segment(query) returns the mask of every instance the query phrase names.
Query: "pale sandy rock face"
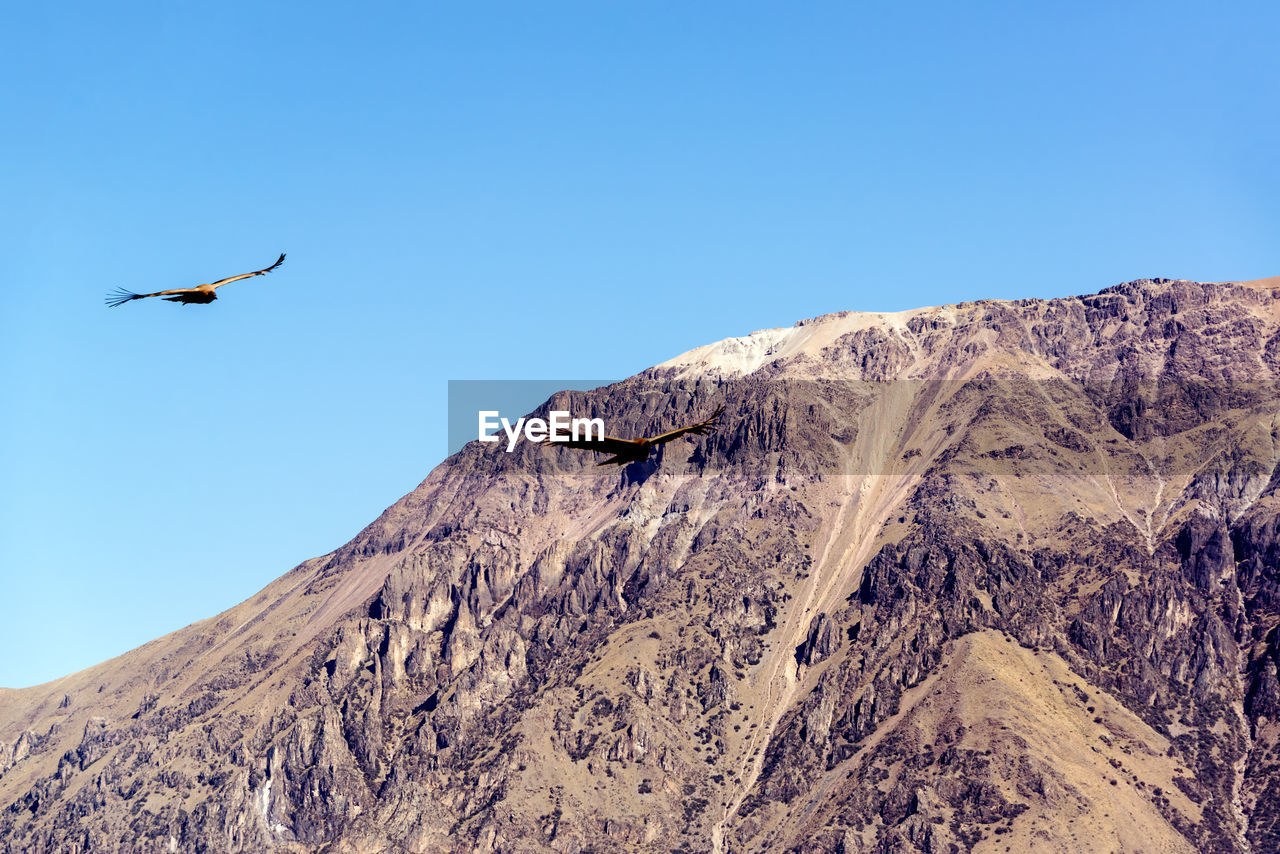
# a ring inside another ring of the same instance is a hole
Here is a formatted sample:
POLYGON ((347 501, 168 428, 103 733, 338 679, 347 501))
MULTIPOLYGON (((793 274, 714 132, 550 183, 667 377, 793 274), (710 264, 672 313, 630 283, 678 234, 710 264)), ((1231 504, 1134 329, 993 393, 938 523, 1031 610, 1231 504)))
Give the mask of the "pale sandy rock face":
POLYGON ((766 365, 808 355, 817 356, 840 339, 851 334, 876 329, 899 339, 910 348, 916 337, 909 326, 915 318, 927 318, 930 324, 953 322, 955 315, 953 306, 890 313, 842 312, 799 322, 793 327, 761 330, 742 337, 732 338, 697 348, 658 365, 657 370, 671 370, 679 377, 693 377, 701 375, 738 376, 754 373, 766 365))
POLYGON ((523 446, 512 454, 473 442, 338 551, 300 565, 241 606, 96 667, 37 688, 0 692, 0 851, 798 851, 1280 851, 1280 576, 1280 376, 1280 302, 1266 286, 1146 280, 1073 299, 977 302, 891 314, 839 313, 698 348, 605 390, 557 394, 556 405, 606 418, 619 435, 665 430, 723 403, 728 409, 719 435, 669 444, 650 463, 600 471, 586 453, 523 446))

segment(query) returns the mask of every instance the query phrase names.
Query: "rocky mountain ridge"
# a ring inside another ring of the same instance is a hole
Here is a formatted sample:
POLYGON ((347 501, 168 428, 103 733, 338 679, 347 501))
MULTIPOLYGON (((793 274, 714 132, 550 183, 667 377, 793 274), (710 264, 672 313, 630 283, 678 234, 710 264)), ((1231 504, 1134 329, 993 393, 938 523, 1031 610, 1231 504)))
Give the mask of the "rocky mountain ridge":
POLYGON ((606 389, 561 394, 547 404, 607 419, 619 431, 669 426, 721 402, 729 408, 720 435, 666 446, 655 461, 600 473, 586 454, 524 446, 512 454, 472 442, 338 551, 302 564, 238 607, 63 680, 0 695, 0 850, 7 851, 1003 851, 1268 851, 1280 849, 1280 585, 1280 393, 1280 300, 1267 285, 1144 280, 1062 300, 984 301, 884 315, 845 312, 704 347, 606 389))

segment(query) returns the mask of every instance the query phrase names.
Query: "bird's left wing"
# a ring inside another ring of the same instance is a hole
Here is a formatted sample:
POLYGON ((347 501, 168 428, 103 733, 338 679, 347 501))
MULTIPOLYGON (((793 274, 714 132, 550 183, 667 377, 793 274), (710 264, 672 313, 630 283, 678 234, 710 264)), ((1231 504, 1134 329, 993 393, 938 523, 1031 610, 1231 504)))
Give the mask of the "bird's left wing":
POLYGON ((211 283, 211 287, 216 288, 228 283, 253 277, 266 274, 272 271, 281 265, 285 259, 285 254, 281 253, 279 257, 273 264, 266 268, 260 270, 225 278, 211 283))
POLYGON ((694 424, 683 427, 649 438, 648 441, 655 445, 665 443, 687 434, 702 435, 713 434, 718 430, 719 421, 726 408, 721 404, 710 417, 694 424))
POLYGON ((552 440, 546 439, 541 444, 553 447, 562 447, 616 454, 634 451, 637 445, 641 444, 641 440, 623 439, 605 436, 599 439, 574 439, 568 438, 552 440))
POLYGON ((123 288, 117 288, 117 290, 107 295, 106 300, 107 306, 116 307, 132 300, 153 297, 193 293, 197 290, 193 288, 174 289, 145 294, 139 294, 131 292, 123 288))

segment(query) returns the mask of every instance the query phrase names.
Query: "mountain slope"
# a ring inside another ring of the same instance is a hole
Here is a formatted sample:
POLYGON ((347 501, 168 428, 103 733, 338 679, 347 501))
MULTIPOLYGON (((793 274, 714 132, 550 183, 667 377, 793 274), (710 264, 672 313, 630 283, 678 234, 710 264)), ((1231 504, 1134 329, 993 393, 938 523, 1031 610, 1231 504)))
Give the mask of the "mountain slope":
POLYGON ((556 407, 606 419, 612 433, 671 426, 725 402, 727 428, 715 437, 665 446, 659 461, 604 473, 572 451, 470 444, 339 551, 300 565, 241 606, 75 675, 0 698, 0 850, 608 851, 1274 850, 1280 843, 1279 615, 1280 302, 1266 285, 1143 280, 1081 298, 972 303, 884 315, 841 313, 697 349, 611 388, 557 395, 556 407))

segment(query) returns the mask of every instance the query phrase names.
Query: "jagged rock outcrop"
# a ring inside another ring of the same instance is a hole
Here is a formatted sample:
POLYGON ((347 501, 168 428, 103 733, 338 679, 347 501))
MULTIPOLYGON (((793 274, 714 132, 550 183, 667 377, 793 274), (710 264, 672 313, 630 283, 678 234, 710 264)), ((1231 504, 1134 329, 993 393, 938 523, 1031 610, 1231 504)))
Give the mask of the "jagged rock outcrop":
POLYGON ((470 444, 340 550, 300 565, 241 606, 96 667, 40 687, 0 693, 0 851, 724 851, 873 852, 996 850, 1264 852, 1280 848, 1280 393, 1280 303, 1269 289, 1148 279, 1075 299, 972 303, 889 315, 843 313, 698 349, 610 388, 557 395, 556 407, 604 419, 620 435, 677 423, 724 402, 726 427, 717 436, 668 445, 650 462, 602 474, 586 453, 470 444))

